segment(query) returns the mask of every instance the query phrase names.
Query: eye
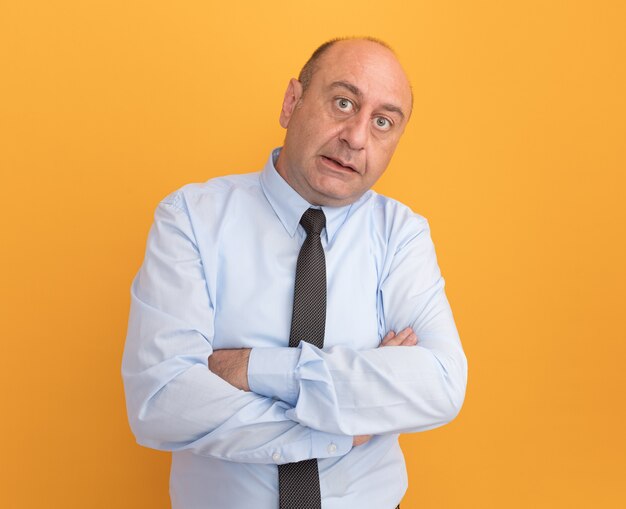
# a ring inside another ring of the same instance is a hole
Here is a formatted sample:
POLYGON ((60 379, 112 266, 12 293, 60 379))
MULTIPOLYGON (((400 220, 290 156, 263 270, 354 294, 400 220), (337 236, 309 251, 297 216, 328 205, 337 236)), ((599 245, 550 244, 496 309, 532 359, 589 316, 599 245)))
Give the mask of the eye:
POLYGON ((375 126, 379 129, 385 131, 390 129, 392 125, 391 121, 388 119, 384 117, 376 117, 375 120, 375 126))
POLYGON ((349 112, 353 110, 354 108, 354 104, 349 99, 343 98, 337 98, 335 101, 337 108, 343 112, 349 112))

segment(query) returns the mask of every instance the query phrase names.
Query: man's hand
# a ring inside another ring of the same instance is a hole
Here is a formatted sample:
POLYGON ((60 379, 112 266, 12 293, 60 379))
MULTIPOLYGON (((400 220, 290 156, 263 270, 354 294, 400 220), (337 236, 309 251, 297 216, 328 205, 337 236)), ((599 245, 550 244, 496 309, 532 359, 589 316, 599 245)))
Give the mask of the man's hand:
POLYGON ((358 436, 354 436, 353 439, 353 447, 356 447, 364 444, 370 441, 373 436, 374 435, 360 435, 358 436))
POLYGON ((393 346, 414 346, 418 343, 418 339, 416 335, 410 327, 408 327, 397 334, 393 331, 389 331, 385 336, 381 342, 380 347, 393 346))
POLYGON ((237 388, 246 391, 250 391, 248 384, 248 362, 250 353, 250 349, 223 349, 221 350, 216 350, 208 357, 208 366, 211 372, 215 374, 237 388))

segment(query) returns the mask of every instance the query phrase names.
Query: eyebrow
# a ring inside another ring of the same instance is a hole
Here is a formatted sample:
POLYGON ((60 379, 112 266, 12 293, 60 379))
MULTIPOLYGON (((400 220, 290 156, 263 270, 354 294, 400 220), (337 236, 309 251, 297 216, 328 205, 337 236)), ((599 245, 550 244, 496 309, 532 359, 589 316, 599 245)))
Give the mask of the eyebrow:
MULTIPOLYGON (((343 81, 336 81, 331 84, 331 88, 344 88, 348 90, 357 97, 362 98, 363 94, 359 88, 349 82, 343 81)), ((382 105, 383 109, 390 112, 394 112, 398 114, 403 118, 405 117, 404 113, 401 108, 397 106, 392 104, 387 103, 382 105)))

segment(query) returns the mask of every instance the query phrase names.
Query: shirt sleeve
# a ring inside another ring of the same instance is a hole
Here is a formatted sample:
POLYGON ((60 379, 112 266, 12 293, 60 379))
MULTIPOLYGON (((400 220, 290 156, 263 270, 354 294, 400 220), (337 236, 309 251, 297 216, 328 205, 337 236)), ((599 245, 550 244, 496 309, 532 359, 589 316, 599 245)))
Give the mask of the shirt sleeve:
POLYGON ((286 414, 292 409, 287 403, 233 387, 208 369, 208 358, 212 352, 213 328, 213 305, 209 296, 202 263, 187 212, 174 201, 164 201, 158 206, 148 240, 144 262, 132 285, 130 315, 122 368, 129 422, 140 445, 168 451, 187 450, 229 461, 252 463, 284 463, 346 454, 352 448, 352 437, 313 429, 295 421, 286 414))
POLYGON ((385 268, 379 291, 386 329, 398 332, 410 326, 418 336, 418 344, 414 346, 379 347, 375 349, 361 350, 338 346, 323 350, 303 341, 298 348, 279 348, 253 349, 250 356, 248 377, 250 388, 256 393, 282 400, 290 405, 287 415, 305 426, 331 433, 343 433, 351 435, 397 433, 422 431, 440 426, 452 420, 459 412, 464 399, 467 376, 467 364, 444 288, 427 222, 422 218, 407 222, 402 241, 396 243, 385 268))

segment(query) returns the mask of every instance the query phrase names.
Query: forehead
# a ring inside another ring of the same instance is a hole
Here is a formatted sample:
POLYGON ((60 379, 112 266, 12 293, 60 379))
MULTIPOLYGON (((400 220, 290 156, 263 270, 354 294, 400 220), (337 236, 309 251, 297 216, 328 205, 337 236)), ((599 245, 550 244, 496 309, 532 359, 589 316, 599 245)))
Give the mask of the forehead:
POLYGON ((395 103, 407 113, 411 108, 411 94, 410 85, 404 71, 393 53, 382 45, 366 40, 338 41, 325 52, 320 58, 312 78, 312 84, 326 89, 331 88, 333 83, 340 81, 349 83, 357 87, 362 94, 364 99, 374 102, 395 103))

